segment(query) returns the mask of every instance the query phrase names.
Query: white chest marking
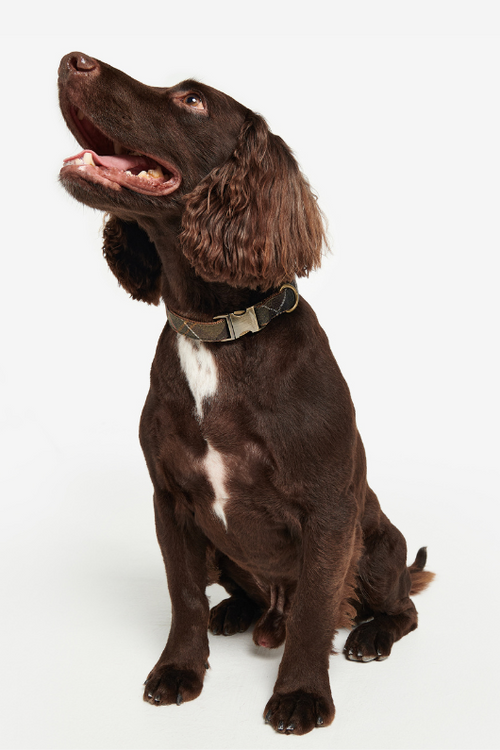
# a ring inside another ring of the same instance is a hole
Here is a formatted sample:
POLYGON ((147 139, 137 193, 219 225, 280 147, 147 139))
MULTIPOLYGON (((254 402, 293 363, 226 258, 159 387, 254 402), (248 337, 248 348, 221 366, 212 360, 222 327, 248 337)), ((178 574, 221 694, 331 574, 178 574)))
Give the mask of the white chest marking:
POLYGON ((229 498, 225 487, 226 471, 222 454, 215 450, 207 440, 208 449, 203 461, 203 467, 212 486, 214 492, 215 498, 212 508, 214 512, 222 522, 227 530, 228 526, 227 519, 224 510, 225 505, 229 498))
POLYGON ((180 362, 191 392, 195 401, 196 415, 200 421, 203 415, 203 401, 216 395, 218 380, 217 367, 214 357, 207 347, 201 342, 189 338, 178 333, 177 343, 180 362))

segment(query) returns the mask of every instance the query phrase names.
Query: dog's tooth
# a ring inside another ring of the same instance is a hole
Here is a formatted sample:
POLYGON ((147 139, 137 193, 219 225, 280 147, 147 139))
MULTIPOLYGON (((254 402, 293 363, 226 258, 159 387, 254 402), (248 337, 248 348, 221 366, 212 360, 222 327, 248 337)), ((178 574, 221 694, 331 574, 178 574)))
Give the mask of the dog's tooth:
POLYGON ((159 168, 159 166, 154 169, 152 169, 148 170, 148 175, 153 178, 157 179, 161 179, 163 177, 163 173, 160 166, 159 168))
POLYGON ((147 178, 149 173, 143 170, 137 176, 141 178, 147 178))
POLYGON ((85 152, 83 156, 83 164, 96 166, 94 161, 93 158, 92 153, 88 152, 85 152))
POLYGON ((126 170, 125 173, 126 174, 130 176, 133 176, 133 174, 130 170, 126 170))

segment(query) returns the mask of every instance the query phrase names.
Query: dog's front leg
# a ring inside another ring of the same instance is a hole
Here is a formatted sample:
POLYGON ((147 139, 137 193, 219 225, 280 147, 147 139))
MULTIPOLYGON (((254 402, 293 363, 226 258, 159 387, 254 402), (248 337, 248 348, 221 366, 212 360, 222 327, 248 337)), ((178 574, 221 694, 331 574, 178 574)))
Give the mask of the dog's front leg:
POLYGON ((172 607, 172 616, 170 634, 165 648, 145 683, 144 700, 154 705, 179 704, 197 698, 202 689, 204 677, 208 664, 209 649, 207 632, 209 615, 209 606, 205 591, 207 580, 206 555, 206 539, 193 522, 181 525, 176 518, 174 511, 175 499, 157 492, 155 496, 155 515, 157 535, 165 564, 172 607))
POLYGON ((335 710, 330 688, 328 670, 334 632, 339 622, 339 610, 344 593, 344 583, 355 548, 355 507, 350 514, 349 502, 343 520, 337 519, 336 528, 324 528, 330 520, 309 518, 303 531, 303 555, 301 572, 287 621, 285 648, 273 694, 264 711, 265 720, 278 731, 284 733, 305 734, 317 726, 326 726, 333 721, 335 710))

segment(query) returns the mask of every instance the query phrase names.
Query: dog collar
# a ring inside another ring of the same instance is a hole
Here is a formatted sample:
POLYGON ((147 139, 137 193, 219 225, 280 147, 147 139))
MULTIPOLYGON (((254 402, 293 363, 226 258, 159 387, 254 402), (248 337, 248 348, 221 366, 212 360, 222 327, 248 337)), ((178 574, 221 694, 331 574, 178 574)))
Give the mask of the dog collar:
POLYGON ((207 322, 194 321, 178 314, 167 308, 167 318, 170 325, 176 332, 193 339, 205 342, 225 342, 235 340, 250 332, 254 333, 260 331, 273 319, 283 313, 290 313, 295 310, 299 302, 299 295, 296 284, 292 282, 283 284, 278 292, 262 301, 244 310, 240 310, 214 317, 213 321, 207 322))

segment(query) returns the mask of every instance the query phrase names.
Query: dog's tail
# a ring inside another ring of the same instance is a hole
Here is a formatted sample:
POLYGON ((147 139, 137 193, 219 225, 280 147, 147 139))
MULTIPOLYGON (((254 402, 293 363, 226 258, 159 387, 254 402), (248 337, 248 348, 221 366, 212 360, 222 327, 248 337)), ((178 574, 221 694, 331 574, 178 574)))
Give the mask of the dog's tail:
POLYGON ((410 595, 414 595, 419 593, 428 587, 436 575, 432 572, 424 570, 427 559, 427 548, 425 547, 420 548, 412 565, 408 568, 411 578, 411 586, 410 595))

